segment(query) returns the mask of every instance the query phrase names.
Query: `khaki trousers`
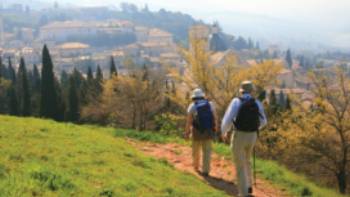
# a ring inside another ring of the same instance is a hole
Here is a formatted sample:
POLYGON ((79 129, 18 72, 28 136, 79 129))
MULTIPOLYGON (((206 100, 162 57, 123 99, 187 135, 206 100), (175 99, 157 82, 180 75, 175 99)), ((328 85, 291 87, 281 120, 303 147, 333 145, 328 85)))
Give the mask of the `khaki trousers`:
POLYGON ((202 151, 202 172, 204 173, 208 173, 210 172, 210 168, 211 150, 211 139, 208 139, 204 140, 192 140, 192 151, 193 167, 197 170, 199 169, 200 155, 201 149, 202 151))
POLYGON ((254 147, 257 139, 257 133, 255 132, 251 132, 253 133, 248 132, 236 131, 232 136, 231 143, 231 147, 233 156, 233 160, 235 164, 236 168, 238 185, 238 188, 240 196, 247 196, 248 194, 248 188, 251 187, 253 182, 252 179, 251 158, 253 150, 254 147))

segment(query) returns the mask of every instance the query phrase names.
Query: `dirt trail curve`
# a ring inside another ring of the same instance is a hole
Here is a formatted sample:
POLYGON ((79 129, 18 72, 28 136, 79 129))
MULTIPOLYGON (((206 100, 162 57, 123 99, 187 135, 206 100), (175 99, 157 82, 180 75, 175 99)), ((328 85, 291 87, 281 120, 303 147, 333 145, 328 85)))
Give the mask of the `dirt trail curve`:
MULTIPOLYGON (((217 189, 224 191, 228 194, 232 196, 237 196, 238 194, 236 178, 235 169, 232 162, 216 154, 212 154, 211 168, 210 177, 204 177, 194 171, 192 167, 191 148, 187 146, 176 144, 158 144, 146 142, 142 142, 136 141, 129 139, 128 142, 143 152, 147 155, 157 158, 161 159, 165 159, 177 169, 186 172, 190 173, 194 175, 208 184, 217 189)), ((257 197, 262 197, 289 196, 284 192, 274 187, 266 181, 258 179, 256 188, 254 188, 254 195, 257 197)))

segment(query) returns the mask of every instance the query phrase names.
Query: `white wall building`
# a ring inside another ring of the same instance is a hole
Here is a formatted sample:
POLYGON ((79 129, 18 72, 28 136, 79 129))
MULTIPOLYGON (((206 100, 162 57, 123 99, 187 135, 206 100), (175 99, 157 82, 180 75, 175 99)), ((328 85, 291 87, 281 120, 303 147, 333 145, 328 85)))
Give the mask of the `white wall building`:
POLYGON ((133 33, 133 25, 131 22, 118 20, 110 20, 105 22, 93 21, 76 21, 54 22, 49 24, 41 28, 40 31, 39 39, 45 41, 45 40, 66 41, 69 37, 74 36, 93 36, 99 33, 107 33, 111 34, 126 33, 133 33))

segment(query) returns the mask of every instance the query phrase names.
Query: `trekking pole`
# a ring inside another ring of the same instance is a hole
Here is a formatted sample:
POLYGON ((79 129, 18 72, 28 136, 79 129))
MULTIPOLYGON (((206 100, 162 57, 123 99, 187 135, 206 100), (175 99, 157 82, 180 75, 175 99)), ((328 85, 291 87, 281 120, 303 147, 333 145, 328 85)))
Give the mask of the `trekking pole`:
POLYGON ((256 153, 255 148, 254 146, 253 153, 253 166, 254 180, 254 184, 256 188, 257 186, 257 184, 256 179, 257 181, 256 176, 256 153))

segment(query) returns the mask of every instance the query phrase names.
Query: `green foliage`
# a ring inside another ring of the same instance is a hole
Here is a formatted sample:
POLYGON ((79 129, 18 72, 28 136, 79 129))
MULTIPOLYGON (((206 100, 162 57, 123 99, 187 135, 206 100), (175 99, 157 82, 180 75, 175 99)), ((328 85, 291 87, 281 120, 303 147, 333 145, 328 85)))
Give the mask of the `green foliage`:
POLYGON ((19 114, 22 116, 30 116, 31 114, 31 102, 30 87, 29 85, 27 72, 24 59, 22 57, 20 60, 20 66, 18 70, 17 80, 18 79, 16 86, 17 84, 17 93, 19 108, 19 114))
POLYGON ((62 189, 68 190, 72 190, 74 187, 74 186, 71 182, 71 181, 64 179, 61 175, 54 173, 53 172, 44 170, 45 171, 40 170, 39 171, 35 171, 31 173, 30 174, 31 178, 37 181, 40 186, 40 187, 48 189, 52 191, 56 191, 62 189))
POLYGON ((8 111, 7 106, 2 103, 6 103, 10 100, 8 100, 7 92, 11 86, 11 82, 7 80, 3 79, 5 78, 0 78, 0 104, 1 102, 0 109, 0 113, 6 113, 8 111))
POLYGON ((155 124, 157 125, 156 128, 158 128, 159 132, 166 135, 181 136, 183 132, 183 130, 180 126, 179 123, 184 120, 183 119, 182 117, 177 116, 173 114, 167 113, 162 113, 164 114, 157 115, 155 118, 155 124))
POLYGON ((110 77, 111 79, 114 75, 118 76, 118 73, 114 59, 114 58, 112 55, 110 58, 110 77))
POLYGON ((148 141, 156 143, 166 143, 173 142, 182 143, 186 143, 181 138, 172 136, 165 135, 158 132, 144 131, 139 131, 123 129, 117 129, 114 133, 115 136, 118 137, 125 137, 135 139, 142 141, 148 141))
POLYGON ((78 121, 80 117, 79 102, 78 96, 75 79, 72 75, 70 78, 69 86, 68 99, 68 104, 66 118, 67 121, 76 122, 78 121))
POLYGON ((42 78, 41 89, 41 95, 40 116, 47 118, 56 119, 57 121, 59 114, 56 113, 59 111, 59 99, 57 87, 53 70, 53 65, 49 51, 46 45, 44 45, 42 53, 42 69, 41 74, 42 78))

